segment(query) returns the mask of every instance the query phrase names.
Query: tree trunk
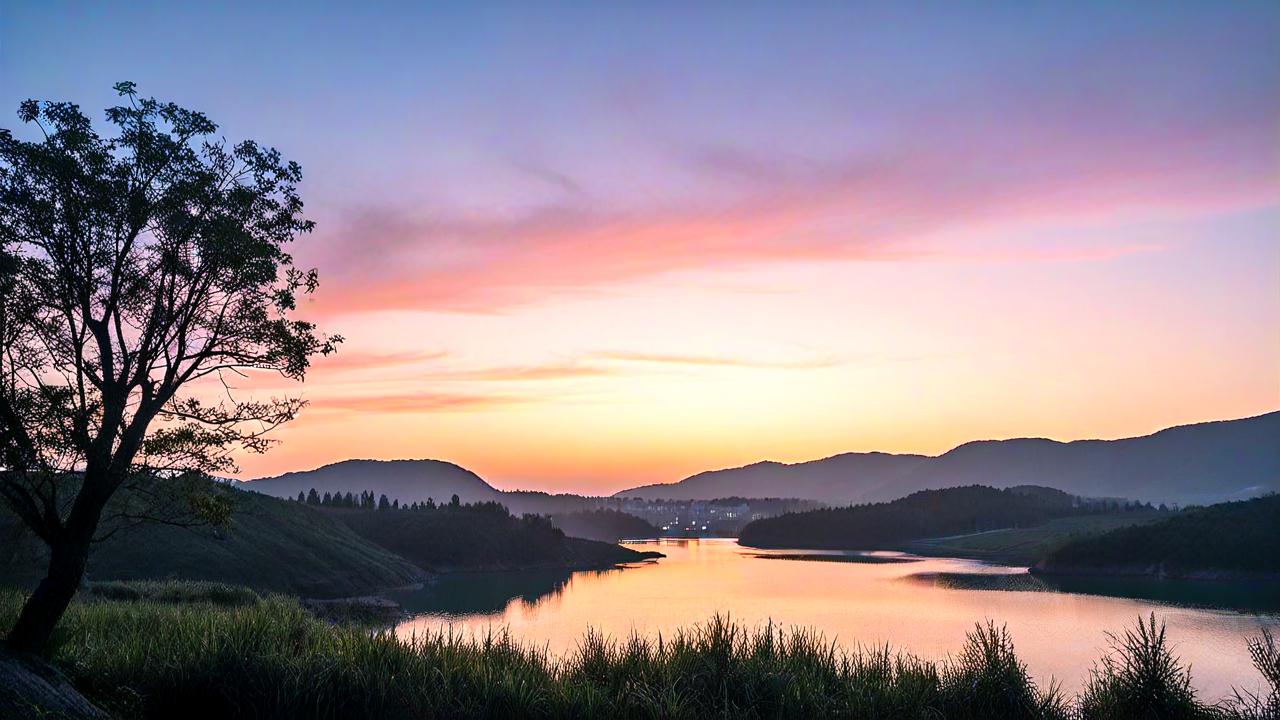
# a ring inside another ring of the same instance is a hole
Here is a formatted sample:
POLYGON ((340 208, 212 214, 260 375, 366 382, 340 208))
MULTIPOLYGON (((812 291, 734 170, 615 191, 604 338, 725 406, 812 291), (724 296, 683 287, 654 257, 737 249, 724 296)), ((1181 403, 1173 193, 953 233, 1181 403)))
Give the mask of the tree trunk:
POLYGON ((45 654, 53 631, 77 591, 84 574, 91 545, 109 492, 102 492, 107 486, 103 477, 92 471, 87 471, 82 487, 60 533, 50 543, 50 559, 46 575, 26 602, 7 638, 9 645, 16 650, 36 654, 45 654))
POLYGON ((27 600, 7 639, 12 648, 24 652, 42 655, 47 649, 48 643, 54 628, 76 593, 84 573, 89 547, 88 542, 74 542, 67 538, 52 548, 50 561, 46 576, 27 600))

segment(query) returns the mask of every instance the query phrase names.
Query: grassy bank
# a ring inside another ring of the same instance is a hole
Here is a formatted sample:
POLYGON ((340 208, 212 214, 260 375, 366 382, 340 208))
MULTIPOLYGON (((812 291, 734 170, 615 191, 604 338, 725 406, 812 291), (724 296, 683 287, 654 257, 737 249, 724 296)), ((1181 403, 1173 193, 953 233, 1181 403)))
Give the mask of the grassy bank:
POLYGON ((1160 522, 1125 528, 1068 544, 1047 554, 1033 569, 1048 574, 1075 575, 1142 575, 1218 579, 1243 578, 1280 579, 1280 497, 1274 494, 1250 500, 1224 503, 1185 511, 1160 522))
POLYGON ((962 557, 1002 563, 1031 565, 1053 552, 1072 543, 1100 536, 1118 529, 1155 523, 1169 518, 1168 513, 1138 511, 1109 514, 1076 516, 1054 519, 1031 527, 999 529, 985 532, 919 540, 900 546, 905 551, 927 556, 962 557))
MULTIPOLYGON (((1265 698, 1210 707, 1197 700, 1154 620, 1118 638, 1114 655, 1099 663, 1093 682, 1078 699, 1035 686, 1018 660, 1009 636, 997 626, 978 626, 951 662, 934 663, 881 648, 848 653, 813 632, 745 628, 720 617, 669 637, 618 642, 587 634, 576 652, 560 660, 502 637, 475 640, 436 634, 405 644, 390 635, 321 623, 291 600, 275 597, 247 604, 88 600, 75 603, 57 633, 53 659, 87 695, 124 717, 193 716, 371 718, 493 717, 631 717, 638 718, 733 717, 970 718, 1268 717, 1265 698)), ((1274 684, 1280 664, 1274 642, 1259 638, 1254 649, 1259 665, 1274 684)), ((20 593, 0 592, 0 627, 8 627, 19 609, 20 593)))

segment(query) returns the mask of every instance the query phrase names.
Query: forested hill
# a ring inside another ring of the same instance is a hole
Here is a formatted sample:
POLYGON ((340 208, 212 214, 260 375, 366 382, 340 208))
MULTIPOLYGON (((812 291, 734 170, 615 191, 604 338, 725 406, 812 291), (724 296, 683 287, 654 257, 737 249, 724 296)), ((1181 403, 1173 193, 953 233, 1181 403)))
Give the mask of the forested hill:
MULTIPOLYGON (((89 558, 87 575, 92 581, 171 579, 214 581, 310 597, 330 597, 367 594, 377 589, 406 585, 422 579, 424 572, 410 561, 367 540, 330 515, 304 505, 235 489, 231 486, 209 483, 207 492, 228 502, 231 512, 226 526, 182 527, 158 523, 144 523, 94 545, 89 558)), ((29 588, 41 577, 48 561, 45 546, 0 505, 0 583, 29 588)), ((170 482, 160 482, 153 492, 159 496, 186 491, 170 482)), ((121 490, 108 509, 113 512, 130 502, 129 490, 121 490)))
POLYGON ((640 561, 650 556, 611 543, 568 537, 545 517, 532 515, 514 517, 501 503, 485 503, 403 508, 389 510, 326 508, 317 510, 340 521, 361 537, 426 569, 436 571, 458 570, 518 569, 539 567, 580 568, 606 567, 619 563, 640 561))
POLYGON ((1035 566, 1035 571, 1047 574, 1159 575, 1177 577, 1222 577, 1236 575, 1255 575, 1280 579, 1280 494, 1251 500, 1227 503, 1185 511, 1158 523, 1121 529, 1096 537, 1074 542, 1051 553, 1035 566))
POLYGON ((985 486, 974 486, 921 491, 892 502, 813 510, 757 520, 744 527, 739 538, 741 544, 757 547, 869 550, 884 549, 913 540, 1037 524, 1054 518, 1086 512, 1070 495, 1050 488, 1023 487, 1000 490, 985 486))
POLYGON ((485 502, 499 499, 501 493, 471 471, 449 462, 428 459, 387 461, 356 459, 334 463, 312 470, 293 472, 278 476, 249 481, 244 484, 244 488, 274 496, 291 499, 315 489, 319 494, 369 491, 403 503, 424 502, 430 498, 437 503, 444 503, 457 494, 463 503, 485 502))

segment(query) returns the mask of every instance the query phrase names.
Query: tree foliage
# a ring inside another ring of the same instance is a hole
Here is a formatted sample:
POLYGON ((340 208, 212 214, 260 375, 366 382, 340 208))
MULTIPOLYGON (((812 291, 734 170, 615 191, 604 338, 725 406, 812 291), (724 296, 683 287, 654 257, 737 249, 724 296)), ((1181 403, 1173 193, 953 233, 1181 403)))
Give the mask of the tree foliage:
POLYGON ((33 141, 0 129, 0 427, 0 497, 54 551, 51 572, 77 576, 108 499, 133 477, 232 471, 235 451, 261 452, 269 446, 267 432, 295 416, 305 403, 297 397, 250 399, 233 392, 236 381, 250 371, 264 371, 301 381, 313 354, 332 352, 341 338, 321 335, 313 324, 293 317, 299 297, 317 288, 317 272, 296 268, 285 246, 312 229, 299 194, 300 166, 251 141, 228 143, 204 114, 138 95, 132 82, 115 85, 124 103, 105 111, 112 135, 100 135, 77 105, 67 102, 23 101, 18 118, 33 129, 33 141))

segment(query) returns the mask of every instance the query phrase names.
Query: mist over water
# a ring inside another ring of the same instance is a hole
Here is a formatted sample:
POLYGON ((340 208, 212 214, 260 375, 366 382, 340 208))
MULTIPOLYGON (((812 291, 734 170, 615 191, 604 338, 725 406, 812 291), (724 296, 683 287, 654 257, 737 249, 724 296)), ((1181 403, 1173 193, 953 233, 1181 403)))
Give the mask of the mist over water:
POLYGON ((1120 633, 1151 612, 1166 622, 1177 655, 1191 664, 1194 686, 1211 701, 1229 694, 1232 687, 1257 689, 1262 682, 1249 660, 1244 638, 1280 621, 1276 606, 1257 613, 1173 605, 1151 600, 1080 594, 1088 588, 1074 587, 1068 592, 1018 590, 1025 578, 1011 577, 1010 590, 965 589, 936 579, 954 574, 1025 574, 1025 569, 947 558, 929 558, 911 562, 823 562, 764 559, 730 539, 666 540, 629 545, 638 549, 658 549, 668 556, 658 562, 608 571, 567 572, 550 570, 447 575, 420 591, 402 592, 396 598, 415 616, 397 626, 400 637, 451 628, 456 632, 483 634, 505 629, 518 639, 560 654, 572 651, 588 627, 622 640, 633 632, 652 637, 703 622, 718 612, 750 624, 770 622, 816 628, 848 649, 883 644, 934 660, 957 652, 974 624, 988 620, 1008 625, 1018 652, 1039 684, 1057 680, 1070 693, 1085 684, 1090 667, 1107 651, 1107 632, 1120 633))

